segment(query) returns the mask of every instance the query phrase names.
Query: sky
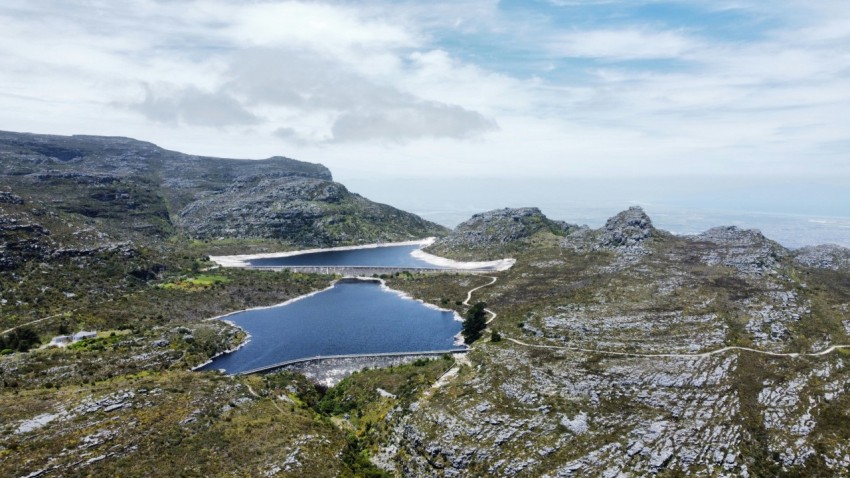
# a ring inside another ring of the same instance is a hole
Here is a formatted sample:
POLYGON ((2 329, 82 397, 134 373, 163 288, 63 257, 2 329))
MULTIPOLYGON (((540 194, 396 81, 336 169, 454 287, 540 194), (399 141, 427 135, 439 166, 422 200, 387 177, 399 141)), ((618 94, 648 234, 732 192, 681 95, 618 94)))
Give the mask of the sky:
POLYGON ((0 129, 40 133, 130 136, 186 153, 255 159, 277 155, 326 164, 338 179, 393 178, 561 178, 713 176, 850 179, 850 11, 845 0, 603 0, 308 1, 223 1, 143 0, 137 1, 5 0, 0 7, 0 129))

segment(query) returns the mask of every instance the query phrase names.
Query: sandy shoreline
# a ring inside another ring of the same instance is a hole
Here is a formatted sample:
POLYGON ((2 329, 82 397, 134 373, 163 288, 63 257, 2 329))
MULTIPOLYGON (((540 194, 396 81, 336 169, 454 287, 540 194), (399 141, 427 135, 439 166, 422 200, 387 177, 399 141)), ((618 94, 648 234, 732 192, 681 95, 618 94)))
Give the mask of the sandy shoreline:
POLYGON ((467 262, 463 262, 437 256, 426 252, 421 249, 412 252, 411 255, 416 258, 437 266, 447 268, 447 270, 486 270, 495 272, 507 270, 515 264, 516 260, 512 258, 508 258, 497 260, 489 261, 467 262))
POLYGON ((210 256, 210 260, 215 262, 223 267, 250 267, 249 261, 259 259, 280 258, 298 255, 322 252, 355 250, 398 246, 417 245, 421 248, 414 251, 410 254, 416 258, 440 268, 444 268, 448 271, 471 270, 503 271, 508 269, 515 263, 515 259, 509 258, 491 261, 463 262, 437 256, 425 252, 421 249, 434 243, 436 239, 432 236, 421 240, 387 243, 334 247, 283 252, 221 256, 210 256))

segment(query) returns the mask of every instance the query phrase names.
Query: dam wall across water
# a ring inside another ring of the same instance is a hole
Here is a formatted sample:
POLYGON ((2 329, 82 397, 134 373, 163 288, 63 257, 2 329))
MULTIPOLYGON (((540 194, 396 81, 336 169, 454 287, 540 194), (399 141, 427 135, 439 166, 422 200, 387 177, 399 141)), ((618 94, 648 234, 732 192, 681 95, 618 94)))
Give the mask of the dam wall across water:
POLYGON ((482 273, 495 272, 491 269, 458 269, 436 268, 414 267, 386 267, 364 266, 300 266, 283 265, 279 266, 246 266, 247 269, 264 270, 289 270, 293 272, 297 272, 327 274, 337 274, 345 276, 367 276, 398 273, 402 272, 434 274, 439 273, 482 273))
POLYGON ((292 365, 308 362, 315 362, 330 359, 363 358, 386 357, 425 356, 436 356, 448 354, 468 353, 468 349, 451 349, 447 350, 408 352, 373 353, 315 356, 285 361, 270 365, 256 368, 238 373, 238 375, 244 375, 270 372, 292 365))

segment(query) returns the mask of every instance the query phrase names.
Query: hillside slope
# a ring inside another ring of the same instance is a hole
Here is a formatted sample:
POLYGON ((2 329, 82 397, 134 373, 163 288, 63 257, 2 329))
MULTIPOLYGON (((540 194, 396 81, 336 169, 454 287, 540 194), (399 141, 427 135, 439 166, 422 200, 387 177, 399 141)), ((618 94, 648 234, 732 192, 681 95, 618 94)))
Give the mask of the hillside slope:
MULTIPOLYGON (((496 282, 475 292, 472 302, 482 300, 498 315, 488 328, 500 332, 501 341, 481 340, 469 355, 469 364, 393 422, 379 460, 404 476, 846 476, 850 460, 850 370, 847 366, 848 348, 812 356, 837 344, 850 344, 850 273, 843 266, 849 251, 833 247, 789 251, 756 231, 722 226, 694 236, 676 236, 655 228, 642 209, 632 208, 611 218, 602 228, 570 230, 565 236, 543 235, 533 242, 518 236, 510 242, 517 262, 512 269, 494 275, 496 282)), ((422 276, 388 283, 425 301, 450 303, 464 297, 462 291, 488 282, 448 276, 422 276)), ((481 240, 478 254, 505 250, 507 244, 481 240)), ((470 230, 466 227, 466 237, 488 237, 489 225, 478 220, 479 231, 470 230)))
POLYGON ((289 243, 294 247, 325 246, 411 239, 444 234, 445 228, 389 206, 378 204, 350 192, 342 185, 334 182, 330 172, 325 166, 279 157, 252 161, 193 156, 162 149, 152 144, 127 138, 84 136, 69 137, 0 132, 0 192, 17 196, 50 214, 63 215, 63 219, 82 228, 93 227, 114 241, 162 239, 176 235, 202 239, 218 238, 269 239, 289 243))

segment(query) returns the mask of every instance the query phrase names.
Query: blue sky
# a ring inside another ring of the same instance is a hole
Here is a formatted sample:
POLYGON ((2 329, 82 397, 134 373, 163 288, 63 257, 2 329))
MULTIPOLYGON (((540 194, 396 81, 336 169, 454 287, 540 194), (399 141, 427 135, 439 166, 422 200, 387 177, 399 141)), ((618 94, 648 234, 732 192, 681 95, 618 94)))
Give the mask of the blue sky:
POLYGON ((850 10, 843 1, 757 0, 684 1, 556 0, 515 1, 463 0, 447 2, 381 1, 292 2, 288 1, 41 1, 9 0, 0 5, 0 129, 43 133, 123 135, 151 141, 168 148, 199 154, 252 158, 282 155, 327 164, 340 179, 374 177, 544 177, 717 176, 850 179, 850 129, 846 125, 850 102, 850 10))

